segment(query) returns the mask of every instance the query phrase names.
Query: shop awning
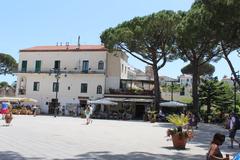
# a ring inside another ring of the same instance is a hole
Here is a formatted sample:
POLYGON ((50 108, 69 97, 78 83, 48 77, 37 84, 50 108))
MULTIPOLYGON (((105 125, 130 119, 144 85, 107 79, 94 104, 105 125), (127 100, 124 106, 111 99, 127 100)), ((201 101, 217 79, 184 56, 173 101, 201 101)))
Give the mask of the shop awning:
POLYGON ((187 104, 175 101, 170 101, 168 102, 164 102, 160 103, 160 106, 163 107, 187 107, 187 104))
POLYGON ((88 101, 88 104, 96 104, 109 105, 117 105, 117 103, 115 102, 113 102, 107 99, 103 98, 103 99, 94 100, 90 101, 88 101))

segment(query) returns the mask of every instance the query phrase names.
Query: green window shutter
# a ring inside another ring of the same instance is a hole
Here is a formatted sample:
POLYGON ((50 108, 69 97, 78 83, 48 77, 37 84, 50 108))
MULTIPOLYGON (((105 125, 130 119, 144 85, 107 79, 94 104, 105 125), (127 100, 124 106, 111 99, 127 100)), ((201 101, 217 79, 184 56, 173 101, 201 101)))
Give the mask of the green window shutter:
POLYGON ((21 71, 23 72, 27 72, 27 61, 25 60, 22 61, 22 66, 21 71))
POLYGON ((87 93, 87 86, 88 88, 87 83, 82 83, 81 86, 81 93, 87 93))
POLYGON ((33 91, 39 91, 40 83, 41 82, 34 82, 33 87, 33 91))
POLYGON ((37 60, 35 66, 35 72, 40 72, 41 70, 41 61, 39 60, 37 60))

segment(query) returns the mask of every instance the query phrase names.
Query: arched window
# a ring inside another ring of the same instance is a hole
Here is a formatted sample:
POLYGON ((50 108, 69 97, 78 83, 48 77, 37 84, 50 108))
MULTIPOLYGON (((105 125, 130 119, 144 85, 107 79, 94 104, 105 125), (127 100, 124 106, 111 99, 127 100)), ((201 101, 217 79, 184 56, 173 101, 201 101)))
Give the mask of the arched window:
POLYGON ((103 61, 99 61, 98 64, 98 68, 99 70, 103 70, 104 68, 104 62, 103 61))
POLYGON ((103 86, 99 85, 97 87, 97 94, 102 94, 102 87, 103 86))

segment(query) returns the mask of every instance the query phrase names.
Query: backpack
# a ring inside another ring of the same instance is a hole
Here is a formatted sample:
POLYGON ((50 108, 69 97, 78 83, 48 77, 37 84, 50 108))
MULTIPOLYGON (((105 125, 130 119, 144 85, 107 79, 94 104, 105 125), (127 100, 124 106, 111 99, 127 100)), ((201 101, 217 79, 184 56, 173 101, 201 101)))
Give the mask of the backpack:
POLYGON ((238 116, 235 116, 235 120, 234 127, 233 128, 238 130, 239 128, 240 130, 240 121, 238 116))

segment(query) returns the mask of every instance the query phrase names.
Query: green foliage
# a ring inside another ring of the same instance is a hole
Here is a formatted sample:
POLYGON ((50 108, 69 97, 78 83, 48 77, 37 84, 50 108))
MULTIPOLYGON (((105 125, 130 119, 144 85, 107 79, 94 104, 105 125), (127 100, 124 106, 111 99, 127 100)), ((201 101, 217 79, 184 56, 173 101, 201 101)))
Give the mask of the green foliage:
POLYGON ((171 123, 174 124, 174 125, 179 127, 180 126, 184 126, 189 123, 189 121, 188 117, 182 114, 180 115, 172 114, 174 115, 171 115, 167 116, 167 120, 171 123))
MULTIPOLYGON (((198 67, 198 71, 199 75, 212 75, 215 71, 215 67, 209 63, 204 63, 204 64, 200 66, 202 67, 198 67)), ((193 66, 191 63, 187 65, 181 69, 181 72, 184 74, 193 74, 193 66)))
POLYGON ((159 87, 159 80, 158 71, 163 67, 164 67, 167 61, 172 61, 175 57, 176 59, 174 43, 175 45, 175 39, 176 27, 181 19, 181 15, 176 13, 172 11, 161 11, 147 16, 141 17, 136 17, 131 20, 123 22, 114 28, 110 28, 106 30, 102 33, 100 37, 102 42, 107 49, 111 52, 115 50, 120 50, 128 53, 134 57, 152 67, 154 75, 155 95, 155 107, 159 107, 160 97, 161 97, 159 87))
POLYGON ((8 87, 9 86, 8 82, 3 81, 1 82, 0 83, 0 88, 4 87, 8 87))
POLYGON ((118 49, 122 50, 131 54, 136 54, 141 57, 140 59, 146 63, 152 65, 153 60, 158 60, 168 56, 170 60, 173 55, 171 54, 173 50, 173 46, 175 38, 175 34, 176 24, 179 22, 180 18, 177 14, 172 11, 161 11, 152 15, 141 17, 136 17, 130 21, 126 21, 114 28, 110 28, 104 31, 101 36, 101 40, 104 44, 106 48, 107 48, 111 51, 118 49))
POLYGON ((182 97, 177 101, 188 104, 192 103, 192 97, 182 97))
POLYGON ((0 74, 10 74, 17 69, 17 64, 15 59, 11 56, 7 54, 1 53, 0 54, 0 74))
POLYGON ((211 107, 215 107, 217 109, 222 110, 226 110, 226 108, 221 108, 226 106, 222 104, 228 104, 225 102, 229 102, 230 104, 232 103, 228 101, 231 99, 232 99, 233 93, 232 95, 232 90, 229 89, 227 85, 222 82, 219 82, 215 76, 215 78, 209 79, 210 80, 204 79, 203 78, 202 83, 199 88, 199 93, 201 105, 206 105, 207 107, 207 112, 208 114, 211 113, 211 107))
POLYGON ((192 90, 193 104, 195 112, 199 111, 199 99, 198 93, 199 79, 200 75, 199 68, 201 68, 204 63, 208 62, 214 58, 218 54, 218 50, 216 50, 218 44, 216 40, 214 40, 215 34, 212 30, 210 26, 209 18, 213 17, 212 13, 205 9, 204 5, 200 3, 195 3, 187 13, 187 15, 183 17, 182 21, 178 24, 177 29, 177 47, 178 53, 184 61, 189 61, 193 67, 192 72, 193 80, 192 84, 193 88, 192 90))
POLYGON ((218 59, 223 58, 228 64, 234 77, 239 85, 240 85, 240 81, 236 74, 235 73, 235 69, 229 57, 230 54, 234 54, 238 53, 239 55, 240 41, 240 1, 238 0, 200 0, 196 2, 202 4, 203 3, 207 12, 209 12, 213 15, 209 18, 210 25, 209 26, 215 35, 215 38, 219 44, 217 49, 221 52, 218 56, 218 59), (234 52, 234 51, 238 51, 239 52, 234 52))
POLYGON ((173 88, 173 92, 180 92, 181 91, 181 87, 180 84, 174 84, 172 85, 174 86, 165 84, 161 86, 162 91, 165 92, 171 92, 172 90, 172 86, 173 88))

